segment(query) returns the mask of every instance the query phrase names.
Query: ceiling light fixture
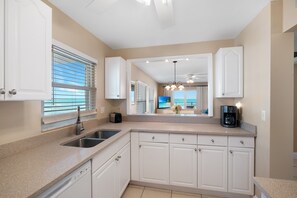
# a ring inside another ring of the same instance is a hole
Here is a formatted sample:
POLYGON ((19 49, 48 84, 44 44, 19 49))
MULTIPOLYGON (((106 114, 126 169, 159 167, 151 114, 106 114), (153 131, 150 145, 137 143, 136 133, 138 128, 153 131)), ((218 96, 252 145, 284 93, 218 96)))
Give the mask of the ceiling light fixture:
POLYGON ((194 80, 196 76, 193 74, 188 74, 187 77, 187 83, 190 84, 194 83, 194 80))
POLYGON ((167 59, 164 61, 167 63, 170 61, 167 59))
POLYGON ((166 90, 170 90, 173 91, 178 88, 179 90, 183 90, 184 89, 184 85, 183 87, 182 83, 178 82, 176 82, 176 65, 177 61, 173 61, 174 65, 174 80, 172 84, 170 85, 171 84, 167 84, 165 87, 166 90))
POLYGON ((148 60, 146 62, 147 64, 150 63, 148 60))
POLYGON ((151 0, 135 0, 138 2, 145 5, 146 6, 150 6, 151 2, 151 0))

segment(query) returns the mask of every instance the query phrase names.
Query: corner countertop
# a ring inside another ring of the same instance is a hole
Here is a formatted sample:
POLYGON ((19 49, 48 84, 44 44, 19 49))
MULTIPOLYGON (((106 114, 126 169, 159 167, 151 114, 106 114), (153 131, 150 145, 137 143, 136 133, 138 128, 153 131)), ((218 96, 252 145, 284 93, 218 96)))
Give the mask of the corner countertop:
MULTIPOLYGON (((34 197, 45 190, 58 181, 92 158, 101 151, 120 138, 131 131, 148 132, 183 133, 193 134, 212 135, 237 136, 256 137, 255 133, 248 132, 239 128, 224 128, 217 124, 192 124, 170 123, 140 122, 125 122, 116 124, 109 123, 87 130, 79 136, 72 135, 58 138, 57 140, 48 142, 37 147, 26 150, 4 158, 0 160, 0 173, 1 177, 0 184, 0 198, 11 198, 34 197), (91 148, 81 148, 62 146, 62 144, 81 137, 100 129, 120 129, 121 131, 117 134, 97 145, 91 148)), ((24 141, 33 141, 29 139, 20 141, 15 144, 16 147, 24 141)))
POLYGON ((296 198, 297 196, 297 181, 289 180, 285 180, 269 178, 256 177, 253 179, 255 184, 261 191, 263 193, 268 197, 266 198, 296 198))

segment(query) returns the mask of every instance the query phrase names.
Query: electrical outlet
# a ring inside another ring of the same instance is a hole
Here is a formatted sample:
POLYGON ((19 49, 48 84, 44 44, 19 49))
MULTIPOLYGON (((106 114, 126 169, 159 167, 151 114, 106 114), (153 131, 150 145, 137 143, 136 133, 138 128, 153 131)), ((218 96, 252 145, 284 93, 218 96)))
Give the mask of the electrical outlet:
POLYGON ((100 112, 102 115, 105 111, 105 107, 100 107, 100 112))

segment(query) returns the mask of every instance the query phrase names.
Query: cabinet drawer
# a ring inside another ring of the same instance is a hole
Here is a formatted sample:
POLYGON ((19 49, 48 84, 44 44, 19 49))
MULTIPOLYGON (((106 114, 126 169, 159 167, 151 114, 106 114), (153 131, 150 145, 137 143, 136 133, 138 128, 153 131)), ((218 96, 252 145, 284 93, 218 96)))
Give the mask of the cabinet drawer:
POLYGON ((243 147, 254 148, 254 138, 252 137, 229 137, 229 146, 232 147, 243 147))
POLYGON ((170 134, 170 143, 187 144, 197 144, 197 135, 185 134, 170 134))
POLYGON ((203 145, 208 145, 223 146, 227 146, 227 136, 214 136, 202 135, 198 135, 198 144, 203 145))
POLYGON ((168 142, 169 140, 169 134, 163 133, 139 133, 139 138, 140 142, 168 142))

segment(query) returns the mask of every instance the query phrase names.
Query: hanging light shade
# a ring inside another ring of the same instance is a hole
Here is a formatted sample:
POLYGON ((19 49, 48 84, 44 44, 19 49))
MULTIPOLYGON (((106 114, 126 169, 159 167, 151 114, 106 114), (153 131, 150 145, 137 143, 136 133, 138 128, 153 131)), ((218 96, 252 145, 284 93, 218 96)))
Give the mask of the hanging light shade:
POLYGON ((172 84, 167 84, 165 87, 166 90, 169 90, 174 91, 176 89, 183 90, 184 88, 183 84, 179 82, 177 84, 176 79, 176 65, 177 61, 173 61, 174 65, 174 80, 172 84))

